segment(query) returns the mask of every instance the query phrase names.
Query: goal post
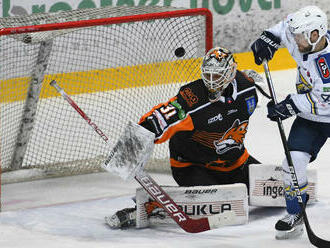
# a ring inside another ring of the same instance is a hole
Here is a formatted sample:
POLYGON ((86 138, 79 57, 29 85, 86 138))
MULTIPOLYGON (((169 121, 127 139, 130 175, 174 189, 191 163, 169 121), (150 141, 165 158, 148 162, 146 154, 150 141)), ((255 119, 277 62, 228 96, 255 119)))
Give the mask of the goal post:
MULTIPOLYGON (((100 171, 100 164, 111 147, 116 141, 129 120, 137 122, 141 116, 156 104, 166 101, 177 93, 182 84, 199 78, 201 58, 212 46, 212 13, 206 9, 179 9, 171 7, 150 6, 146 7, 127 7, 123 6, 76 10, 56 13, 42 13, 23 16, 0 18, 0 118, 0 158, 2 183, 7 183, 38 178, 71 175, 100 171), (98 124, 109 136, 110 148, 102 143, 55 91, 49 84, 54 79, 60 81, 62 86, 72 97, 98 124)), ((169 158, 167 144, 157 145, 148 168, 158 171, 169 169, 169 158)))

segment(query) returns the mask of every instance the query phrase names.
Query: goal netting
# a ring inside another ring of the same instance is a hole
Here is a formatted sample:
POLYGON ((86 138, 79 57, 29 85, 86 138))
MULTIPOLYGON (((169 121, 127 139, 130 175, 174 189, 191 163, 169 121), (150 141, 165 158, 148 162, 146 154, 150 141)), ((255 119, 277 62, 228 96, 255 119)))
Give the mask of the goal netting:
MULTIPOLYGON (((177 93, 180 85, 199 78, 201 58, 212 45, 212 20, 210 12, 205 9, 178 9, 170 7, 110 7, 94 9, 86 9, 54 13, 46 13, 0 18, 0 153, 2 176, 2 184, 20 180, 87 173, 100 171, 100 164, 118 138, 129 120, 137 122, 141 116, 158 103, 166 101, 177 93), (106 145, 74 110, 63 99, 49 84, 54 78, 60 85, 109 138, 110 147, 106 145)), ((169 168, 169 157, 167 143, 157 146, 147 169, 161 171, 169 168)))

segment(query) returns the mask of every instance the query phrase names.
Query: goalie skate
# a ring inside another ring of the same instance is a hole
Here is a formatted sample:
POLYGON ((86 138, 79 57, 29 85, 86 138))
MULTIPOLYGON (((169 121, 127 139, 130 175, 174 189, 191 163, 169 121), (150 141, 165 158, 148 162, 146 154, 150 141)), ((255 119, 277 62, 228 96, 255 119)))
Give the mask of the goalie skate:
POLYGON ((134 208, 126 208, 116 212, 114 215, 110 216, 106 216, 105 219, 106 224, 108 224, 111 229, 124 229, 137 226, 136 225, 136 207, 134 208))
POLYGON ((276 239, 282 240, 285 239, 292 239, 300 237, 303 233, 304 229, 304 223, 303 218, 301 213, 297 214, 288 214, 283 218, 278 221, 275 226, 276 232, 276 239))

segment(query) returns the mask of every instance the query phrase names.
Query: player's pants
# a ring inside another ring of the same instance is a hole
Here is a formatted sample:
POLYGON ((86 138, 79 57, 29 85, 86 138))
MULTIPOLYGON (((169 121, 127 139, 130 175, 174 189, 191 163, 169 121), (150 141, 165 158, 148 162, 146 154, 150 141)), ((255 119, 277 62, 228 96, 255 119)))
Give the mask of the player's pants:
POLYGON ((311 155, 311 161, 315 160, 319 151, 326 141, 330 136, 330 123, 324 123, 316 122, 297 117, 293 123, 290 132, 288 140, 288 146, 290 151, 302 151, 307 153, 311 155))
MULTIPOLYGON (((288 147, 290 151, 298 182, 302 195, 303 200, 306 201, 306 193, 308 182, 306 173, 307 165, 316 158, 318 153, 330 135, 330 123, 321 123, 312 121, 297 117, 293 123, 290 132, 288 140, 288 147)), ((286 192, 285 196, 287 209, 288 213, 293 214, 299 213, 301 210, 296 197, 292 181, 290 170, 286 159, 285 158, 282 165, 283 169, 283 178, 286 192)))
POLYGON ((179 186, 183 186, 187 187, 192 186, 196 186, 219 185, 237 183, 242 183, 246 184, 248 190, 249 188, 249 173, 248 164, 259 164, 261 163, 251 156, 247 160, 244 165, 243 165, 238 168, 228 172, 218 171, 208 169, 199 165, 192 165, 187 167, 179 168, 175 167, 171 167, 174 180, 177 182, 179 186))

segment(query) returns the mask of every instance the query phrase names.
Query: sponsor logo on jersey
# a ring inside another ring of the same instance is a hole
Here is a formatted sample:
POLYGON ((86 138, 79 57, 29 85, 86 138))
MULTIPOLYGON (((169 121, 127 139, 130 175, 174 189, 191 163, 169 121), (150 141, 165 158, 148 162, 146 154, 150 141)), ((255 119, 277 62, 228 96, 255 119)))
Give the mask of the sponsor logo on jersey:
POLYGON ((256 107, 256 100, 255 96, 250 96, 252 97, 245 98, 245 99, 247 106, 247 110, 250 116, 253 113, 256 107))
POLYGON ((189 107, 191 107, 198 102, 198 97, 194 94, 190 88, 184 88, 184 89, 180 91, 180 94, 187 103, 189 107))
POLYGON ((223 119, 223 117, 220 112, 219 114, 209 119, 208 120, 208 124, 214 123, 214 122, 218 121, 222 121, 223 119))
POLYGON ((330 53, 323 55, 315 59, 317 67, 322 79, 323 83, 330 83, 330 74, 329 63, 328 63, 330 60, 330 53))
POLYGON ((184 110, 180 104, 176 101, 176 100, 169 103, 177 109, 178 116, 180 120, 184 119, 186 116, 186 114, 184 110))
POLYGON ((243 141, 246 133, 248 125, 248 121, 245 121, 241 122, 237 119, 236 119, 233 124, 225 133, 222 137, 221 139, 214 141, 214 145, 216 149, 216 153, 221 154, 225 153, 229 150, 236 148, 241 149, 243 145, 243 141))
POLYGON ((323 87, 323 92, 330 92, 330 87, 323 87))
POLYGON ((233 114, 234 113, 238 111, 237 109, 231 109, 233 110, 229 110, 227 113, 227 115, 233 114))

